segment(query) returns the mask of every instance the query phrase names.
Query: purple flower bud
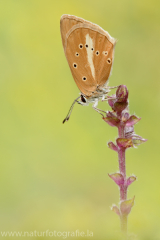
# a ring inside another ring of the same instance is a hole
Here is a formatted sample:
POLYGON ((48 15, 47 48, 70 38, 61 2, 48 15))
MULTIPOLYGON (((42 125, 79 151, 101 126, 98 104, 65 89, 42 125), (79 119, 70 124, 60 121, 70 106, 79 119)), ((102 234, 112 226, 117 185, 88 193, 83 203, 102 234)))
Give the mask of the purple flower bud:
POLYGON ((122 174, 118 173, 113 173, 115 174, 108 174, 108 175, 116 184, 120 186, 120 185, 124 184, 124 178, 122 174))
POLYGON ((126 86, 124 85, 120 85, 117 90, 116 93, 116 97, 118 102, 126 102, 128 98, 128 90, 126 86))
POLYGON ((127 186, 128 186, 133 182, 137 179, 136 178, 135 176, 130 176, 127 180, 127 186))
POLYGON ((118 126, 118 125, 120 121, 112 112, 107 112, 106 117, 101 118, 111 126, 118 126))
POLYGON ((117 141, 117 145, 121 148, 128 148, 133 147, 133 143, 131 138, 117 138, 116 143, 117 141))
POLYGON ((128 106, 128 102, 126 101, 122 102, 116 101, 118 102, 115 102, 113 109, 118 113, 120 113, 128 106))
POLYGON ((132 126, 137 123, 137 122, 141 120, 141 118, 139 118, 134 115, 130 116, 130 117, 126 122, 126 126, 128 127, 132 126))
POLYGON ((118 149, 116 145, 112 142, 108 142, 108 147, 113 150, 117 152, 118 152, 118 149))

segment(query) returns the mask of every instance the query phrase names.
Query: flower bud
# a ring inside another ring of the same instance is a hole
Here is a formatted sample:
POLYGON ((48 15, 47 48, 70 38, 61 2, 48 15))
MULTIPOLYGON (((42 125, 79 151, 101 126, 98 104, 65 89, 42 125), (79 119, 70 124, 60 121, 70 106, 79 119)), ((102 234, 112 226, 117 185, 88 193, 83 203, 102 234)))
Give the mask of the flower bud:
POLYGON ((120 211, 118 207, 116 205, 112 205, 111 210, 117 214, 118 215, 120 215, 120 211))
POLYGON ((134 201, 135 197, 131 198, 133 199, 126 200, 121 202, 120 204, 120 208, 121 214, 126 215, 128 215, 129 214, 131 210, 134 205, 134 201))
POLYGON ((118 147, 112 142, 108 142, 108 146, 110 149, 115 151, 118 152, 118 147))
POLYGON ((127 101, 125 102, 121 102, 117 101, 114 105, 114 108, 113 108, 117 113, 121 113, 125 108, 126 110, 127 105, 128 107, 128 102, 127 101))
POLYGON ((128 148, 133 147, 133 143, 131 138, 126 139, 128 138, 118 138, 116 139, 117 145, 121 148, 126 148, 124 149, 128 148))
POLYGON ((137 117, 138 116, 133 115, 131 116, 130 117, 126 122, 126 126, 129 127, 134 125, 139 121, 142 119, 137 117))
POLYGON ((106 117, 101 118, 111 126, 118 126, 120 121, 116 116, 115 114, 111 112, 107 112, 106 117))
POLYGON ((127 180, 127 186, 128 186, 133 182, 136 180, 136 176, 130 176, 127 180))
POLYGON ((118 185, 119 185, 119 186, 124 184, 124 178, 122 174, 120 173, 115 173, 111 174, 108 174, 109 177, 118 185))
POLYGON ((128 98, 128 90, 126 86, 124 85, 120 85, 117 90, 116 93, 116 97, 118 102, 126 102, 128 98))

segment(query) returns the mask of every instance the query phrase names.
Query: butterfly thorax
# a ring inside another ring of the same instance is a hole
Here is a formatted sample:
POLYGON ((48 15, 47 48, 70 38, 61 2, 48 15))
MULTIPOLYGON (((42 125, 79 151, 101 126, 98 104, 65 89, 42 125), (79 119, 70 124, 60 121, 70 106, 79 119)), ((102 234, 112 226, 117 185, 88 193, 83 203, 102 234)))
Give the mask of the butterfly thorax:
POLYGON ((107 87, 99 89, 101 88, 97 87, 96 91, 92 92, 92 94, 88 95, 86 95, 82 93, 81 94, 81 101, 79 103, 83 105, 88 105, 89 103, 93 103, 98 101, 103 98, 104 99, 106 95, 107 95, 110 90, 107 87))

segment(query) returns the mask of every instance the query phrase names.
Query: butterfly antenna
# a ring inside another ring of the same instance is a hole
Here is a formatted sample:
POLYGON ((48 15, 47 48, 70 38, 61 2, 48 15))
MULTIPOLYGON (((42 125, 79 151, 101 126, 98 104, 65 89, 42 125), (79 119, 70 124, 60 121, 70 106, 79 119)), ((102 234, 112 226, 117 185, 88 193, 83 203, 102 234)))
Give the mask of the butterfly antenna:
POLYGON ((81 96, 80 96, 74 100, 72 104, 66 117, 63 121, 62 123, 64 124, 65 122, 69 120, 71 113, 73 109, 74 105, 81 96))

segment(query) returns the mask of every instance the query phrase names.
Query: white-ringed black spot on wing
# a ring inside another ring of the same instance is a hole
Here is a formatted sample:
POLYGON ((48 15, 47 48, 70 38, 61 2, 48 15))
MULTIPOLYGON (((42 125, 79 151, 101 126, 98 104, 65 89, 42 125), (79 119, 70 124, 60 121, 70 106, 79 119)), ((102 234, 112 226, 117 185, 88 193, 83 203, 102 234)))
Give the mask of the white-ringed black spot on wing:
POLYGON ((86 44, 85 47, 88 48, 88 44, 86 44))
POLYGON ((79 44, 79 48, 82 49, 83 48, 83 44, 79 44))
POLYGON ((107 51, 103 51, 103 53, 106 57, 108 54, 108 52, 107 51))
POLYGON ((75 54, 76 57, 79 57, 79 53, 77 51, 75 54))
POLYGON ((99 51, 96 51, 95 55, 96 53, 97 57, 99 55, 99 51))
POLYGON ((82 79, 84 81, 88 80, 87 79, 87 77, 83 76, 82 79))
POLYGON ((111 64, 111 59, 109 57, 107 60, 108 65, 109 64, 111 64))
POLYGON ((75 63, 73 63, 73 67, 76 68, 77 68, 78 65, 75 63))
POLYGON ((94 48, 91 48, 92 51, 94 51, 94 48))

